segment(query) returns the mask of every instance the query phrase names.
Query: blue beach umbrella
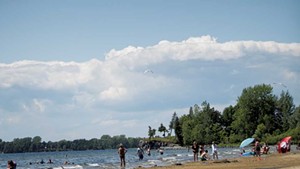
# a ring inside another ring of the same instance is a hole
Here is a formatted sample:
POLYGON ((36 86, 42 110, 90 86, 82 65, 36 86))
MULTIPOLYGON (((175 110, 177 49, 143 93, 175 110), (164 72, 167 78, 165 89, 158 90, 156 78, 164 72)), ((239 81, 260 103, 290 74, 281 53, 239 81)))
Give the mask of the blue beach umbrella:
POLYGON ((240 148, 246 147, 247 146, 252 143, 255 139, 256 138, 248 138, 244 140, 243 140, 241 144, 240 143, 240 148))

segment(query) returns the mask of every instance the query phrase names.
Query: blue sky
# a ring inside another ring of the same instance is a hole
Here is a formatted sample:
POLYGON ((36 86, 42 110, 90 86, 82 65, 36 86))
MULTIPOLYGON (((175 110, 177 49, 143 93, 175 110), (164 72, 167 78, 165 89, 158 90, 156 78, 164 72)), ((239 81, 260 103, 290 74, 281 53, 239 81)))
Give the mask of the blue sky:
POLYGON ((190 1, 156 1, 134 1, 58 0, 46 1, 32 0, 22 1, 0 0, 0 127, 6 130, 0 130, 0 139, 10 140, 14 138, 40 135, 45 140, 53 140, 87 138, 98 138, 104 134, 114 135, 125 134, 129 136, 147 136, 148 125, 156 128, 162 123, 167 126, 174 112, 180 115, 187 113, 190 106, 201 103, 206 100, 221 112, 225 106, 234 105, 244 88, 262 83, 271 84, 274 88, 274 94, 278 95, 283 90, 289 90, 297 106, 300 102, 299 88, 300 84, 300 22, 299 1, 260 0, 190 1), (288 88, 272 83, 284 83, 288 88), (152 72, 144 73, 149 68, 152 72))

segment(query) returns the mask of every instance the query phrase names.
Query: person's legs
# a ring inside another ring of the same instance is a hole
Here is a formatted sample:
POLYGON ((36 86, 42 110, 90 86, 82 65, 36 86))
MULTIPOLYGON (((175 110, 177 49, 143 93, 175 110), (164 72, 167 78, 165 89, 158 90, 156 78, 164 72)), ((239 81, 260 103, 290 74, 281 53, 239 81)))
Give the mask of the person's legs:
POLYGON ((122 157, 120 155, 120 167, 122 167, 123 161, 122 157))
POLYGON ((124 166, 124 168, 126 164, 125 161, 125 157, 124 156, 120 156, 120 167, 124 166))
POLYGON ((123 159, 123 163, 124 167, 126 166, 125 157, 124 155, 123 159))

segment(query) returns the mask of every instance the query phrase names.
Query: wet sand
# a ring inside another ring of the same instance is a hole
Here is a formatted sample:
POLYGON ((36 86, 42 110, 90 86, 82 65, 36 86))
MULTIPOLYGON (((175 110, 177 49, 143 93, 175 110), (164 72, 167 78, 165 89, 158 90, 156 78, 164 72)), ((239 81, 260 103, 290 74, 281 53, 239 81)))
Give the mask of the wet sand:
POLYGON ((170 166, 158 167, 153 167, 150 169, 300 169, 300 152, 290 152, 292 153, 280 154, 275 154, 263 155, 260 160, 256 157, 243 157, 230 159, 226 159, 211 161, 207 161, 203 162, 201 161, 182 164, 178 164, 170 166))

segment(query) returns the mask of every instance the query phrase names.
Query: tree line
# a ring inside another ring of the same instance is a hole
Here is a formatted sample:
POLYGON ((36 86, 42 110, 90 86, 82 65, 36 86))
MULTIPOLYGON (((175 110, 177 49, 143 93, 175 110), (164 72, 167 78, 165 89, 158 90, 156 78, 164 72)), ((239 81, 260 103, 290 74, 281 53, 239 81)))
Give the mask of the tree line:
POLYGON ((114 148, 121 143, 128 148, 135 147, 140 143, 141 138, 136 138, 128 137, 128 138, 124 135, 120 135, 111 137, 110 135, 102 135, 100 139, 94 138, 89 140, 83 139, 78 139, 71 141, 63 140, 55 142, 49 141, 48 142, 42 141, 42 138, 40 136, 20 138, 16 138, 10 142, 5 142, 0 139, 0 152, 5 153, 13 153, 36 152, 53 151, 86 150, 93 150, 110 149, 114 148))
MULTIPOLYGON (((226 144, 237 144, 247 138, 252 137, 264 142, 271 144, 275 144, 287 135, 292 136, 294 141, 295 142, 300 140, 300 106, 295 106, 293 102, 293 98, 288 91, 282 91, 279 97, 273 94, 273 89, 271 85, 262 84, 246 88, 242 91, 241 96, 238 97, 236 105, 231 105, 225 108, 222 113, 210 106, 209 102, 205 101, 200 106, 196 104, 192 107, 190 107, 188 114, 185 114, 180 117, 174 111, 169 127, 169 131, 174 130, 177 143, 181 145, 191 145, 194 140, 202 144, 209 144, 213 141, 226 144)), ((153 136, 153 131, 151 134, 149 126, 149 137, 153 136)))

